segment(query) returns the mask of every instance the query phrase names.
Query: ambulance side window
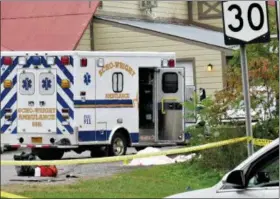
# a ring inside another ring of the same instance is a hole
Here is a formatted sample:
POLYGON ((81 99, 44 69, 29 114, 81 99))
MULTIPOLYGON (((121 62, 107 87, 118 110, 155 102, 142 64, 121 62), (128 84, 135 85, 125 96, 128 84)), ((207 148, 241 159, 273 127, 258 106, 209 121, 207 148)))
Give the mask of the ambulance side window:
POLYGON ((120 72, 115 72, 114 74, 113 72, 112 79, 112 86, 113 92, 118 93, 122 92, 123 90, 123 74, 120 72))
POLYGON ((27 72, 23 72, 25 73, 21 73, 19 77, 19 91, 21 95, 33 95, 35 91, 35 75, 33 73, 27 72))
POLYGON ((176 93, 178 90, 178 77, 177 73, 171 72, 167 72, 162 75, 162 89, 164 93, 176 93))

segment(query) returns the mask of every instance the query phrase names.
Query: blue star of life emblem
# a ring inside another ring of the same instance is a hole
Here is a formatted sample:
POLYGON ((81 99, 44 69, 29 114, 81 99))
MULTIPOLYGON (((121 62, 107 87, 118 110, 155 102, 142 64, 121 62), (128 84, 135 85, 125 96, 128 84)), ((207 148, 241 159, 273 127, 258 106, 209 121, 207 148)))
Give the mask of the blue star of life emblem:
POLYGON ((88 85, 91 83, 91 77, 89 73, 86 73, 84 76, 84 82, 87 86, 88 85))
POLYGON ((46 90, 47 90, 51 88, 51 82, 52 84, 51 80, 46 77, 46 78, 42 80, 42 87, 46 90))
POLYGON ((31 79, 27 78, 25 78, 22 82, 22 88, 26 90, 27 91, 32 87, 32 83, 31 79))

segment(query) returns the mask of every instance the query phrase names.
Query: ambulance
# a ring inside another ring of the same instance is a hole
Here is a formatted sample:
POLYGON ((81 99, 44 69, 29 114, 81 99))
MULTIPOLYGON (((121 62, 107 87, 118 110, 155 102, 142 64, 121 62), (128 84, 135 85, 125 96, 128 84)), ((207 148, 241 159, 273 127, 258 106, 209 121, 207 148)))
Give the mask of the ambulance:
POLYGON ((90 150, 92 157, 97 157, 105 148, 108 155, 113 156, 125 155, 128 147, 134 147, 138 150, 150 146, 159 147, 186 144, 189 138, 184 131, 184 105, 185 91, 184 68, 176 67, 176 57, 174 52, 113 52, 81 51, 32 51, 28 52, 14 51, 1 51, 1 96, 0 100, 1 120, 1 145, 19 148, 31 148, 41 160, 53 160, 61 159, 66 151, 74 151, 79 154, 90 150))

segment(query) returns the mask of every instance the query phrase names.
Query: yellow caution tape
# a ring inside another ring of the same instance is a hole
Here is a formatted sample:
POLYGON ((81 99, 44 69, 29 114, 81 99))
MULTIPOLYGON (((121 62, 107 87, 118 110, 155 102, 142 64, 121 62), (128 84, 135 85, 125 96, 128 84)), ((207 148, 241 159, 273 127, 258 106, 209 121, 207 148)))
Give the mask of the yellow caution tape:
POLYGON ((105 163, 112 162, 116 162, 123 161, 126 165, 131 160, 137 158, 146 158, 155 156, 170 155, 181 154, 204 150, 207 149, 233 144, 241 142, 250 141, 253 139, 253 143, 259 145, 260 143, 264 144, 269 142, 267 140, 259 139, 255 139, 247 137, 241 137, 239 138, 234 138, 232 139, 215 142, 202 145, 182 148, 176 149, 171 149, 166 151, 154 152, 146 154, 127 155, 125 156, 108 157, 98 158, 76 159, 64 160, 40 161, 23 161, 5 160, 1 160, 1 165, 18 165, 16 166, 26 165, 24 166, 31 165, 35 166, 38 165, 65 165, 82 164, 105 163))
POLYGON ((9 193, 2 191, 1 192, 1 198, 28 198, 26 197, 17 195, 9 193))
POLYGON ((246 141, 248 137, 240 137, 242 138, 237 138, 206 144, 197 146, 181 148, 177 149, 172 149, 165 151, 155 152, 147 154, 126 155, 126 156, 107 157, 99 158, 77 159, 64 160, 40 161, 23 161, 5 160, 1 160, 1 165, 19 165, 17 166, 23 165, 27 166, 28 165, 63 165, 82 164, 103 163, 112 162, 127 161, 137 158, 144 158, 156 156, 181 154, 186 153, 208 149, 233 144, 246 141))
POLYGON ((258 139, 254 138, 253 140, 253 144, 257 146, 265 146, 272 142, 272 140, 264 139, 258 139))

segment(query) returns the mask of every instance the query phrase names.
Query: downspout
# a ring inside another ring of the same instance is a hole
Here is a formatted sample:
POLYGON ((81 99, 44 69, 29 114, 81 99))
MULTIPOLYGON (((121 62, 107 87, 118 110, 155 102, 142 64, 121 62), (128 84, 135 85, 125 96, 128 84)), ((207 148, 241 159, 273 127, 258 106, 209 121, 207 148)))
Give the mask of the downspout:
POLYGON ((94 16, 93 16, 90 22, 90 45, 91 51, 94 51, 95 50, 94 45, 94 25, 93 24, 94 20, 94 16))

